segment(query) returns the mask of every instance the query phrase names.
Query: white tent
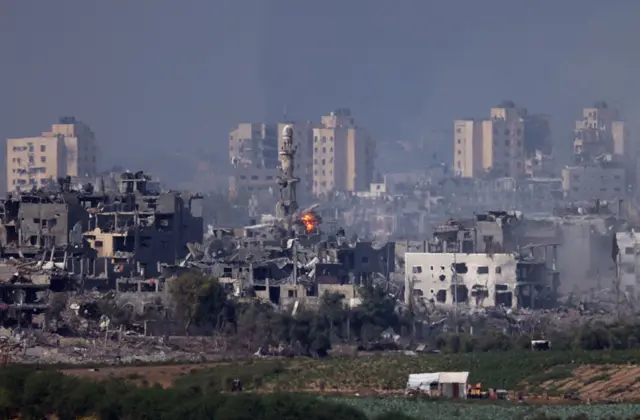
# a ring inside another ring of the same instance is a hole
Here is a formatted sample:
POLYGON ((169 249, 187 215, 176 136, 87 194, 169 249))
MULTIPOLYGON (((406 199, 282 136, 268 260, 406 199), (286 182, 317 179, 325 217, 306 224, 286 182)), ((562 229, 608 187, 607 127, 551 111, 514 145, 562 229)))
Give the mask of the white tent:
POLYGON ((452 398, 466 398, 466 392, 469 372, 438 372, 436 373, 430 373, 410 374, 407 383, 407 390, 416 390, 424 392, 429 392, 433 385, 437 385, 440 396, 452 398))
POLYGON ((428 391, 430 390, 430 384, 439 384, 439 373, 422 373, 420 374, 410 374, 408 380, 407 385, 407 389, 413 390, 428 391))

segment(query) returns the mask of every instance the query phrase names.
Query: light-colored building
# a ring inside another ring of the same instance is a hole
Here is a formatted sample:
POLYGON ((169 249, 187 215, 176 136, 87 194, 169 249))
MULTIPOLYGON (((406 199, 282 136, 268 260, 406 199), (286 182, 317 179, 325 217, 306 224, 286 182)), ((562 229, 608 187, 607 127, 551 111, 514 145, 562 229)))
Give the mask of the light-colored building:
POLYGON ((613 146, 613 154, 622 156, 627 155, 632 158, 638 155, 637 145, 632 142, 629 131, 629 125, 623 121, 613 121, 611 125, 613 146))
POLYGON ((491 109, 491 119, 483 122, 483 166, 485 171, 496 176, 519 178, 525 173, 524 136, 524 121, 519 110, 513 106, 506 105, 491 109))
POLYGON ((607 153, 619 155, 625 155, 631 148, 627 125, 620 118, 619 111, 614 108, 610 108, 606 102, 601 101, 596 103, 593 107, 584 108, 582 118, 576 121, 574 134, 573 149, 575 155, 594 158, 607 153))
POLYGON ((619 267, 620 291, 635 299, 640 290, 640 286, 637 273, 640 273, 640 233, 630 231, 628 232, 620 232, 616 233, 616 241, 619 249, 619 253, 617 259, 619 267))
POLYGON ((369 190, 370 185, 373 180, 375 156, 375 143, 369 134, 363 129, 357 126, 348 109, 338 109, 322 117, 322 127, 313 129, 313 191, 314 195, 328 194, 334 191, 344 191, 353 192, 369 190))
POLYGON ((541 175, 542 170, 551 171, 552 169, 542 163, 542 156, 550 156, 552 152, 550 121, 547 115, 529 114, 526 108, 517 108, 513 102, 506 101, 491 109, 490 119, 484 120, 467 119, 454 121, 454 170, 457 176, 465 178, 477 178, 484 175, 492 177, 509 177, 517 179, 527 174, 541 175))
POLYGON ((254 167, 258 169, 265 168, 277 168, 279 164, 278 155, 278 126, 275 124, 251 123, 242 123, 229 133, 229 156, 232 164, 250 166, 254 167))
POLYGON ((514 254, 464 253, 406 253, 405 258, 405 301, 409 302, 413 298, 440 304, 451 305, 456 302, 467 304, 473 307, 492 307, 502 305, 509 307, 515 306, 516 282, 516 272, 517 262, 514 254))
POLYGON ((229 193, 230 197, 247 197, 255 194, 259 194, 276 191, 278 187, 276 179, 279 173, 277 168, 260 168, 247 164, 237 164, 232 167, 232 173, 229 179, 229 193))
POLYGON ((65 117, 60 119, 58 123, 52 125, 51 131, 42 133, 40 137, 15 138, 7 140, 6 166, 7 170, 7 191, 40 187, 61 177, 69 176, 82 180, 94 180, 97 173, 97 164, 98 150, 94 133, 88 126, 72 117, 65 117))
POLYGON ((380 198, 388 196, 387 185, 383 182, 379 183, 371 183, 369 191, 362 191, 356 192, 356 195, 361 198, 370 199, 380 198))
POLYGON ((627 190, 625 168, 612 162, 611 164, 595 162, 582 165, 570 166, 565 167, 562 171, 562 185, 565 198, 571 201, 591 201, 596 198, 613 202, 627 196, 627 190))
POLYGON ((469 307, 495 307, 500 306, 508 308, 517 307, 543 307, 546 302, 552 302, 557 291, 558 281, 557 273, 549 269, 545 261, 518 257, 512 253, 405 253, 405 302, 412 302, 439 305, 461 305, 469 307))
POLYGON ((456 176, 464 178, 475 178, 480 176, 484 173, 483 160, 483 124, 481 120, 467 119, 469 120, 458 120, 454 121, 454 169, 456 176))

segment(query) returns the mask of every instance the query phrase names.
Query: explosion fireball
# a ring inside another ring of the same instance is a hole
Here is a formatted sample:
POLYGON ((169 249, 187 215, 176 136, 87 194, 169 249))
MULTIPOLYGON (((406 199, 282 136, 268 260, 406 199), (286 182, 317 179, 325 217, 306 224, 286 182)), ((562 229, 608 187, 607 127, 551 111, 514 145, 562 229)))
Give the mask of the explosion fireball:
POLYGON ((305 213, 305 214, 301 216, 301 220, 304 225, 307 232, 310 233, 315 230, 319 222, 316 216, 312 213, 305 213))

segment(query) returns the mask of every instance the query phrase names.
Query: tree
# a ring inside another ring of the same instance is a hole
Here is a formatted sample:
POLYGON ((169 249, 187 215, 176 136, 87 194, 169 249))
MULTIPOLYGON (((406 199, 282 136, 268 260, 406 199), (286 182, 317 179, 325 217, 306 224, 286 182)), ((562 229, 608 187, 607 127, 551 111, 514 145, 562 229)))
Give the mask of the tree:
POLYGON ((277 316, 272 306, 261 301, 256 300, 242 306, 238 310, 238 314, 236 338, 239 344, 250 351, 254 352, 259 348, 273 343, 273 325, 275 324, 277 316))
POLYGON ((210 326, 216 329, 222 329, 228 321, 235 323, 235 306, 228 298, 225 288, 215 278, 209 277, 195 271, 190 271, 172 280, 169 284, 169 293, 173 302, 177 317, 185 322, 185 330, 188 334, 189 327, 193 324, 200 326, 210 326))
POLYGON ((360 288, 361 305, 354 310, 351 314, 351 326, 354 334, 364 342, 371 342, 377 340, 384 331, 390 328, 395 331, 399 331, 401 326, 401 319, 396 309, 396 300, 391 296, 381 287, 374 285, 368 285, 360 288))
POLYGON ((334 338, 345 339, 348 332, 347 332, 345 328, 349 314, 345 304, 345 297, 342 293, 336 292, 331 293, 325 292, 321 298, 318 313, 318 317, 322 319, 318 320, 320 324, 324 323, 325 328, 329 330, 329 337, 333 340, 334 338))

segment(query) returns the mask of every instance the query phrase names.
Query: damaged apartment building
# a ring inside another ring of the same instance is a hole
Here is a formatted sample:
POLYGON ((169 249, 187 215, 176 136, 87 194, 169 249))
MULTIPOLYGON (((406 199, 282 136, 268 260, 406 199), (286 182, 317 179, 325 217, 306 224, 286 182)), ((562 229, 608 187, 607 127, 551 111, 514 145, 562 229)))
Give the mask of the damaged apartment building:
POLYGON ((103 184, 97 191, 92 184, 86 184, 79 190, 72 189, 70 178, 59 180, 59 189, 37 190, 10 195, 0 204, 0 243, 4 259, 12 257, 25 261, 46 260, 73 278, 75 285, 86 288, 113 289, 119 280, 137 278, 142 280, 159 275, 162 263, 174 264, 188 254, 186 243, 202 241, 203 231, 201 200, 199 196, 184 198, 179 193, 151 191, 147 187, 149 177, 142 172, 134 173, 125 172, 119 176, 118 192, 106 192, 103 184))
POLYGON ((203 236, 202 199, 198 194, 185 199, 180 193, 151 191, 147 189, 148 178, 142 171, 135 174, 125 173, 121 174, 119 195, 106 202, 98 202, 88 209, 89 217, 87 229, 83 234, 84 240, 96 254, 90 270, 95 278, 106 279, 139 277, 143 279, 157 277, 161 272, 161 264, 173 265, 188 255, 187 242, 201 242, 203 236))
POLYGON ((436 227, 432 239, 427 244, 427 252, 409 252, 405 254, 405 300, 409 303, 412 299, 443 305, 465 304, 474 307, 525 307, 536 308, 554 305, 560 280, 555 268, 555 260, 557 256, 557 244, 535 246, 522 242, 523 219, 520 212, 499 212, 479 213, 471 220, 450 220, 436 227))
POLYGON ((613 204, 598 199, 591 202, 573 203, 556 208, 553 215, 535 216, 527 217, 523 224, 525 229, 523 243, 546 244, 552 243, 559 244, 556 268, 562 279, 559 291, 565 295, 577 293, 588 294, 609 287, 615 276, 615 264, 611 257, 612 238, 615 232, 620 231, 626 222, 620 215, 620 203, 613 204))

